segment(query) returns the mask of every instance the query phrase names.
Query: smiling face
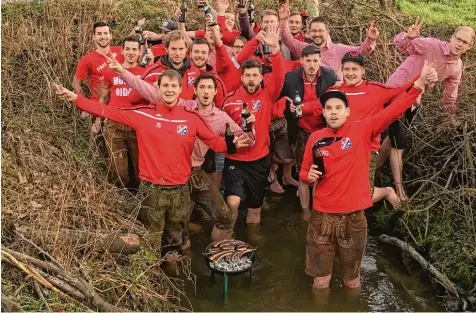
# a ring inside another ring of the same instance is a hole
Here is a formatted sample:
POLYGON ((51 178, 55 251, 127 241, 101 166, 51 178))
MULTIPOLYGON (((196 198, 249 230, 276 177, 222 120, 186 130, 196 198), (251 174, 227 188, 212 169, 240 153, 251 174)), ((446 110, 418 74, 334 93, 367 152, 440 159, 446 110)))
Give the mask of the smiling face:
POLYGON ((213 104, 213 101, 215 96, 217 92, 214 82, 212 79, 201 79, 197 84, 195 88, 195 94, 197 99, 199 103, 202 107, 207 107, 213 104))
POLYGON ((308 33, 308 37, 314 41, 312 42, 318 46, 322 45, 327 39, 328 33, 328 31, 325 24, 320 22, 315 22, 311 24, 308 33))
POLYGON ((361 82, 364 74, 365 74, 365 70, 361 65, 354 62, 345 62, 342 66, 342 70, 344 82, 348 85, 351 86, 356 85, 361 82))
POLYGON ((204 69, 205 68, 209 58, 210 50, 209 46, 206 44, 193 44, 191 48, 190 58, 192 62, 196 67, 200 69, 204 69))
POLYGON ((289 17, 288 24, 289 22, 289 28, 291 32, 291 34, 295 35, 301 32, 302 26, 302 16, 298 14, 297 14, 289 17))
POLYGON ((341 127, 345 123, 347 118, 350 114, 350 110, 341 99, 335 98, 331 98, 326 101, 323 112, 323 114, 326 120, 327 124, 330 128, 335 130, 341 127))
POLYGON ((102 26, 100 27, 96 27, 94 31, 93 40, 95 43, 97 47, 105 48, 109 46, 112 39, 112 35, 108 26, 102 26))
POLYGON ((238 56, 242 50, 245 44, 242 40, 238 39, 236 39, 233 44, 232 49, 232 53, 235 58, 238 57, 238 56))
POLYGON ((159 85, 158 86, 158 90, 162 100, 166 105, 175 105, 180 93, 181 93, 182 87, 181 88, 180 82, 177 78, 168 76, 163 76, 165 77, 162 77, 159 85))
POLYGON ((225 12, 225 26, 227 31, 232 31, 234 27, 235 23, 235 17, 233 13, 231 13, 227 12, 226 14, 225 12))
POLYGON ((124 55, 125 61, 125 62, 129 64, 133 64, 138 61, 137 60, 139 56, 140 52, 140 45, 138 42, 130 41, 125 41, 122 50, 122 54, 124 55))

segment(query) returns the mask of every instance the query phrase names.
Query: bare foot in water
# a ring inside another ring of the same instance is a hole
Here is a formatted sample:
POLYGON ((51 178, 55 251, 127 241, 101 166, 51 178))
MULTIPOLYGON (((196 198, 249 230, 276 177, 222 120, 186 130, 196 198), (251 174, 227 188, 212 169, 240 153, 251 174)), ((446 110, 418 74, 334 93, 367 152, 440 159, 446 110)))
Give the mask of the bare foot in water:
POLYGON ((302 209, 302 217, 304 221, 309 222, 311 214, 311 210, 309 209, 302 209))
POLYGON ((260 224, 261 210, 262 209, 248 209, 248 211, 246 221, 247 224, 260 224))

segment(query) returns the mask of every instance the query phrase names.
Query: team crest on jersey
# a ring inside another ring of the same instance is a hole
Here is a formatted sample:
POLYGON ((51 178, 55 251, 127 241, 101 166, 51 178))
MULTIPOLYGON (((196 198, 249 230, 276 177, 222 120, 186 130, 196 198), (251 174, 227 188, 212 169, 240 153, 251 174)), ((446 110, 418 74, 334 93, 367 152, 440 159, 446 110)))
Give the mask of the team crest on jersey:
POLYGON ((253 110, 255 111, 259 111, 261 106, 260 100, 255 100, 257 101, 253 101, 253 110))
POLYGON ((188 85, 193 85, 195 81, 195 78, 192 76, 188 76, 188 85))
POLYGON ((185 125, 178 125, 177 128, 177 133, 180 135, 186 135, 188 131, 188 127, 185 125))
POLYGON ((341 140, 341 146, 342 150, 346 150, 350 148, 352 144, 350 138, 346 137, 341 140))

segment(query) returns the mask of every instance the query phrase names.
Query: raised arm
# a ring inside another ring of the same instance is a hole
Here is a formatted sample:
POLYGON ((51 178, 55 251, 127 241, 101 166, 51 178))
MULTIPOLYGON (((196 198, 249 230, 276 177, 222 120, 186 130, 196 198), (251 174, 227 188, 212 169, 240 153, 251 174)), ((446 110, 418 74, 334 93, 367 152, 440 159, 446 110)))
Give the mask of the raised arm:
POLYGON ((300 57, 303 49, 310 44, 308 43, 302 42, 294 38, 290 31, 288 23, 289 11, 289 7, 285 5, 280 7, 279 12, 280 25, 281 29, 280 35, 282 41, 290 51, 293 55, 300 57))
POLYGON ((280 53, 279 40, 279 28, 275 26, 270 26, 265 33, 266 34, 263 40, 270 47, 271 53, 271 62, 273 70, 270 75, 272 83, 267 86, 266 89, 268 91, 271 102, 274 103, 278 101, 284 81, 285 72, 283 64, 283 59, 280 53))
POLYGON ((434 47, 434 43, 439 40, 432 38, 419 38, 420 30, 423 23, 423 19, 420 21, 418 17, 415 23, 407 29, 407 32, 402 32, 398 34, 394 37, 393 42, 395 46, 401 53, 409 55, 417 54, 420 55, 424 54, 426 51, 434 47))

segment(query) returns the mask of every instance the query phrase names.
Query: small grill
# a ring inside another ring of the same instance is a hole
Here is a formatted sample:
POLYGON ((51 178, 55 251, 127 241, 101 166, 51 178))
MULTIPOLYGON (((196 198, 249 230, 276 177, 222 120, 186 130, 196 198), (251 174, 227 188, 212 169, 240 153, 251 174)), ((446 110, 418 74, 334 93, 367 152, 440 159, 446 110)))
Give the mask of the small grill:
POLYGON ((249 277, 251 280, 252 267, 256 260, 255 251, 250 245, 242 241, 231 239, 226 239, 209 245, 206 249, 204 254, 205 258, 205 263, 211 272, 212 278, 215 272, 216 273, 224 276, 224 293, 226 298, 228 291, 228 276, 233 276, 245 273, 245 272, 249 271, 249 277))

